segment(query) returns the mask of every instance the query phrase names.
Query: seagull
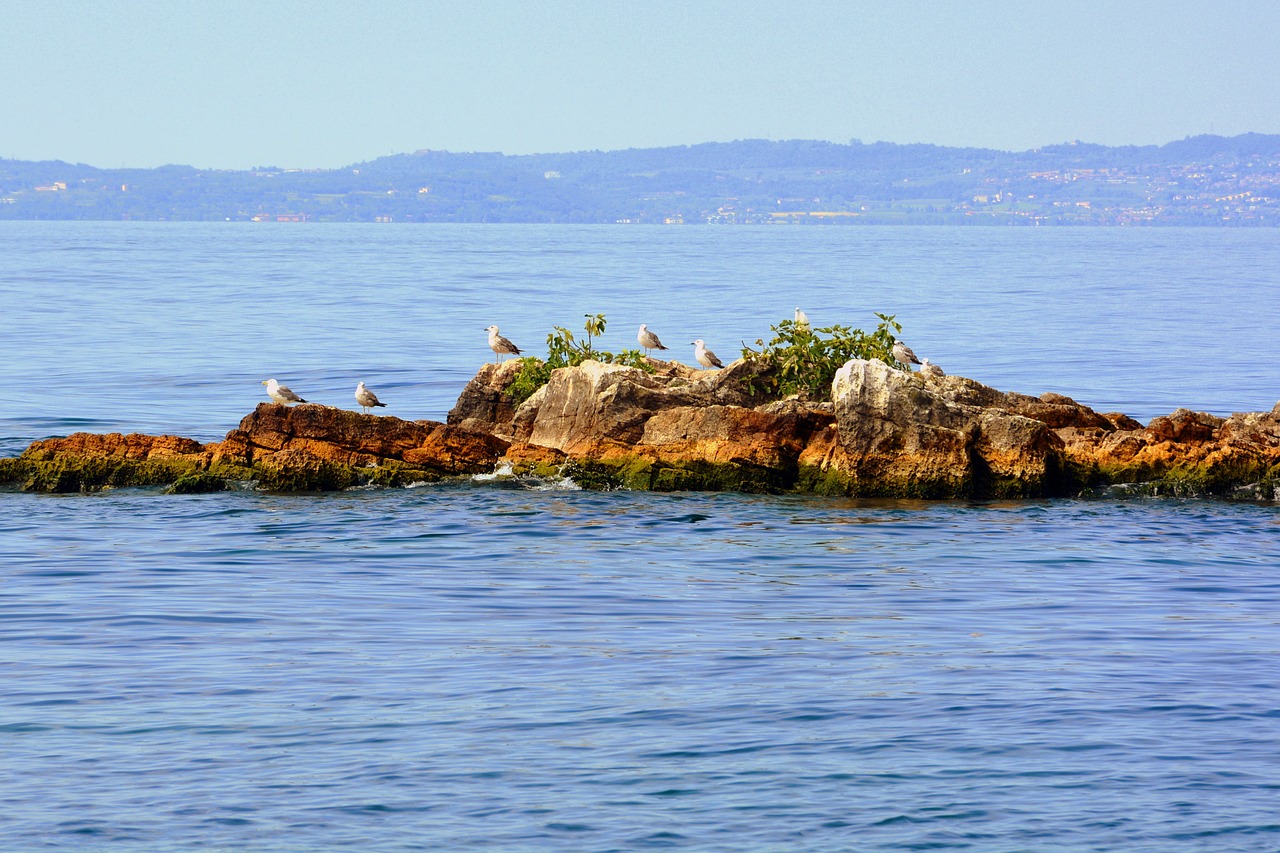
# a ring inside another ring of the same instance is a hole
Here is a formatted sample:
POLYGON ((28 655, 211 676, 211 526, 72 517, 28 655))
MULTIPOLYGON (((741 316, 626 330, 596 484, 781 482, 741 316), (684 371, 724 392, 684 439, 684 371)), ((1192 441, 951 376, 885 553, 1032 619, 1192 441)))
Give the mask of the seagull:
POLYGON ((669 349, 663 345, 657 335, 648 329, 646 324, 641 324, 638 332, 637 339, 642 348, 646 349, 646 355, 649 355, 649 350, 653 349, 664 350, 669 349))
POLYGON ((794 321, 795 328, 808 330, 810 326, 809 320, 806 313, 798 306, 795 308, 794 321))
POLYGON ((263 380, 262 384, 266 386, 266 390, 269 397, 276 402, 287 406, 293 403, 306 403, 307 401, 299 396, 286 386, 279 384, 276 379, 272 378, 267 380, 263 380))
POLYGON ((695 354, 695 358, 703 367, 712 368, 710 367, 723 368, 723 364, 719 358, 713 352, 706 348, 705 344, 700 338, 691 343, 696 347, 695 354))
POLYGON ((930 378, 941 378, 946 375, 942 368, 935 364, 931 364, 927 357, 923 359, 921 373, 930 378))
POLYGON ((357 402, 366 414, 371 407, 385 407, 386 404, 380 402, 373 392, 367 389, 364 382, 360 381, 357 386, 354 395, 357 402))
POLYGON ((892 356, 899 362, 906 364, 921 364, 921 362, 910 348, 900 341, 895 341, 892 348, 892 356))
POLYGON ((510 354, 519 355, 522 351, 508 339, 499 334, 499 327, 496 325, 490 325, 486 330, 488 333, 488 345, 495 353, 495 361, 500 361, 500 356, 504 354, 510 354))

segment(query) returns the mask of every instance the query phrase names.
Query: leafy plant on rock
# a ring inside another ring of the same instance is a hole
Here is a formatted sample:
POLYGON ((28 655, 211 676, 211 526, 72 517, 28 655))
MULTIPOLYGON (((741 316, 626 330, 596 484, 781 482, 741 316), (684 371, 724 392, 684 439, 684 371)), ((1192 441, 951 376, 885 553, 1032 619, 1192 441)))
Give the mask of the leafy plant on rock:
POLYGON ((604 314, 585 314, 586 340, 577 340, 569 329, 556 325, 547 337, 548 353, 546 360, 528 356, 521 359, 521 368, 505 391, 517 407, 549 381, 553 371, 560 368, 575 366, 589 360, 635 367, 651 373, 655 370, 640 350, 624 350, 616 354, 595 348, 595 339, 603 335, 607 322, 604 314))
POLYGON ((756 341, 757 350, 744 346, 741 353, 753 368, 748 387, 752 394, 779 397, 798 395, 808 399, 818 399, 828 397, 836 371, 850 359, 880 360, 897 367, 892 351, 896 333, 901 333, 901 326, 893 316, 876 313, 879 323, 872 333, 840 325, 814 329, 787 319, 772 327, 774 337, 766 344, 762 338, 756 341))

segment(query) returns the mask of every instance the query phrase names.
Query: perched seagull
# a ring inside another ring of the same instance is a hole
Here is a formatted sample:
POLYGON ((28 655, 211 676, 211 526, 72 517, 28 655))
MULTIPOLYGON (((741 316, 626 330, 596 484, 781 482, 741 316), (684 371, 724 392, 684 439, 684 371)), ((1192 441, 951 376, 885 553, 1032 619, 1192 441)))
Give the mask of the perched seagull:
POLYGON ((306 403, 307 401, 299 396, 286 386, 279 384, 276 379, 272 378, 267 380, 263 380, 262 384, 266 386, 266 390, 269 397, 276 402, 287 406, 293 403, 306 403))
POLYGON ((794 320, 794 324, 797 329, 801 329, 808 330, 810 326, 809 320, 806 313, 797 306, 795 309, 794 320))
POLYGON ((486 330, 488 333, 488 345, 495 353, 495 361, 501 361, 500 356, 504 354, 520 355, 521 350, 505 337, 499 334, 499 327, 496 325, 490 325, 486 330))
POLYGON ((924 375, 931 378, 941 378, 946 375, 942 368, 935 364, 931 364, 927 357, 922 360, 922 368, 920 372, 924 375))
POLYGON ((642 348, 646 350, 648 356, 651 349, 665 350, 669 349, 663 345, 657 335, 648 329, 646 324, 641 324, 638 332, 637 339, 642 348))
POLYGON ((895 341, 892 348, 892 356, 899 362, 905 364, 921 364, 921 362, 910 348, 900 341, 895 341))
POLYGON ((703 367, 712 368, 710 367, 723 368, 723 364, 719 358, 713 352, 706 348, 705 344, 700 338, 691 343, 696 347, 695 352, 695 358, 703 367))
POLYGON ((366 414, 371 407, 385 407, 386 404, 381 403, 373 392, 367 389, 364 382, 360 381, 357 386, 354 395, 357 402, 366 414))

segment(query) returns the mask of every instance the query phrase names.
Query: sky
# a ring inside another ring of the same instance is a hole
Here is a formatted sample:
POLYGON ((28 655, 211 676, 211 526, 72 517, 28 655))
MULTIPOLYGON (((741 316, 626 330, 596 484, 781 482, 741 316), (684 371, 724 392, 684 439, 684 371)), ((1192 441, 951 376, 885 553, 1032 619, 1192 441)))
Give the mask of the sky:
POLYGON ((1160 144, 1200 134, 1280 133, 1280 53, 1272 45, 1280 24, 1278 0, 1099 0, 699 0, 620 2, 577 0, 302 0, 0 0, 0 158, 62 160, 109 168, 184 164, 206 169, 334 168, 420 148, 514 154, 657 147, 752 138, 938 144, 1018 151, 1076 140, 1108 145, 1160 144))

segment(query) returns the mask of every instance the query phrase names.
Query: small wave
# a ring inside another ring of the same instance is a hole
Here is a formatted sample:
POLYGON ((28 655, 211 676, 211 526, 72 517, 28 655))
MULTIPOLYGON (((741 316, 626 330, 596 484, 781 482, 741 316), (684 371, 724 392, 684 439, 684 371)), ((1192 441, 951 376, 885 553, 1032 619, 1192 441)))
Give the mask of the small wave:
POLYGON ((582 487, 566 475, 558 478, 527 478, 527 488, 534 491, 582 491, 582 487))
POLYGON ((567 476, 543 477, 517 474, 511 464, 504 460, 498 463, 493 471, 489 473, 472 475, 471 480, 477 483, 500 483, 532 491, 582 491, 581 486, 567 476))
MULTIPOLYGON (((1190 484, 1164 481, 1143 481, 1145 482, 1112 484, 1103 488, 1097 492, 1097 496, 1107 499, 1149 498, 1195 499, 1215 497, 1215 493, 1190 484)), ((1267 503, 1280 501, 1280 487, 1264 483, 1253 483, 1235 487, 1229 494, 1216 496, 1242 501, 1267 503)))
POLYGON ((478 482, 485 482, 497 480, 503 478, 513 478, 516 476, 513 468, 509 462, 505 461, 500 461, 492 472, 484 474, 476 474, 472 476, 472 480, 478 482))

